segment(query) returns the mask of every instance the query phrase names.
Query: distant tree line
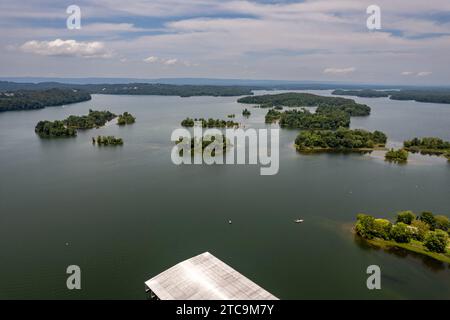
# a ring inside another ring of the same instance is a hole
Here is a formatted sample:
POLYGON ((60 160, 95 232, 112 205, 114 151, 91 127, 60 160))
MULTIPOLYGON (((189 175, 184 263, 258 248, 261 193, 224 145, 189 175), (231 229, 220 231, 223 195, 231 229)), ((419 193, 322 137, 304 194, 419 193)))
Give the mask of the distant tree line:
POLYGON ((342 95, 364 97, 388 97, 392 100, 413 100, 419 102, 442 103, 446 104, 450 104, 450 89, 413 89, 391 90, 376 90, 366 89, 364 90, 336 90, 331 93, 334 95, 342 95))
POLYGON ((0 112, 4 111, 25 110, 41 109, 47 107, 54 106, 58 106, 91 100, 91 95, 85 91, 69 89, 47 89, 49 90, 37 91, 32 91, 24 90, 9 92, 0 92, 0 112))
POLYGON ((253 104, 258 104, 261 108, 286 107, 318 107, 318 111, 332 111, 332 109, 337 109, 345 112, 352 116, 366 116, 370 114, 371 109, 366 105, 357 103, 353 100, 339 97, 329 97, 306 93, 284 93, 280 94, 271 94, 255 96, 249 96, 238 99, 238 103, 253 104))

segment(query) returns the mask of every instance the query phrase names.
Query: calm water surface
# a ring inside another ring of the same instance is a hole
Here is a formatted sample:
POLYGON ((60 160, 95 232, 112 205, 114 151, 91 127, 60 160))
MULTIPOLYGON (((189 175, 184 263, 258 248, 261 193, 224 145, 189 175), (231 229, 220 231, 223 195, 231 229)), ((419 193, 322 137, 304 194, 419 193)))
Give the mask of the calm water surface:
MULTIPOLYGON (((404 166, 386 163, 382 155, 299 155, 292 146, 297 130, 280 131, 280 172, 274 176, 259 176, 259 166, 174 166, 170 159, 171 148, 170 135, 184 117, 210 117, 226 119, 226 115, 236 113, 237 119, 248 127, 263 128, 265 110, 251 109, 252 115, 247 121, 241 117, 242 108, 233 97, 202 97, 118 96, 94 95, 92 101, 34 111, 0 113, 0 298, 110 298, 145 299, 144 281, 177 263, 205 251, 209 251, 278 297, 284 299, 331 298, 450 298, 450 267, 428 259, 399 252, 387 252, 370 248, 354 239, 350 229, 356 214, 362 212, 393 219, 397 210, 411 210, 450 214, 450 164, 444 159, 413 155, 409 164, 404 166), (79 132, 77 139, 41 140, 34 133, 34 126, 40 120, 62 119, 72 114, 86 114, 90 108, 107 109, 118 114, 128 110, 138 118, 133 126, 120 127, 112 123, 103 128, 79 132), (365 269, 373 263, 382 268, 382 291, 367 291, 365 269), (66 268, 74 263, 82 269, 82 290, 74 292, 66 289, 66 268), (92 145, 91 136, 113 134, 123 138, 126 145, 116 148, 99 148, 92 145), (306 219, 301 226, 293 223, 296 218, 306 219)), ((450 140, 450 106, 407 101, 355 98, 373 108, 371 117, 352 118, 352 127, 383 130, 389 135, 389 143, 394 146, 415 136, 437 136, 450 140)), ((329 95, 329 90, 317 93, 329 95)))

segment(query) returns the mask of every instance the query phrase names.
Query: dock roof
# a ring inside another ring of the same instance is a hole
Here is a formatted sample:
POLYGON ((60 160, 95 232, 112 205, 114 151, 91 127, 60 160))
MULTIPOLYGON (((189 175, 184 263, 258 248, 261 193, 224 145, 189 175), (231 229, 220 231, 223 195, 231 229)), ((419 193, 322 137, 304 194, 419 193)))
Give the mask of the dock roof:
POLYGON ((145 284, 160 300, 279 300, 277 298, 241 274, 208 252, 204 253, 179 263, 165 271, 145 282, 145 284))

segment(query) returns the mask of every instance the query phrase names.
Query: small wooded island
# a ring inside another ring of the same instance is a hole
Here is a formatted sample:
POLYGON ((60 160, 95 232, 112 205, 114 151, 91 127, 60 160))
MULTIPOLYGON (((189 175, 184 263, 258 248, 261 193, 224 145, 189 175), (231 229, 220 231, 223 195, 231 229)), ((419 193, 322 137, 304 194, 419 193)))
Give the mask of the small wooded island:
POLYGON ((117 138, 113 136, 100 136, 100 135, 95 138, 97 139, 93 138, 93 144, 97 143, 97 145, 102 146, 117 146, 122 145, 124 144, 122 138, 117 138))
POLYGON ((404 141, 404 149, 410 152, 415 153, 419 153, 427 155, 431 155, 444 156, 450 161, 450 141, 445 141, 439 138, 435 137, 425 137, 423 138, 415 138, 411 140, 404 141))
POLYGON ((281 112, 271 108, 266 115, 265 120, 266 123, 272 123, 278 121, 281 128, 290 128, 306 130, 320 129, 325 130, 335 130, 341 127, 349 128, 350 124, 350 115, 343 111, 335 110, 317 111, 313 113, 306 109, 296 110, 288 110, 281 112))
POLYGON ((99 111, 89 110, 88 115, 78 116, 71 115, 63 121, 58 120, 54 121, 41 121, 35 126, 35 131, 41 138, 64 137, 72 137, 77 135, 77 129, 87 129, 98 128, 105 125, 109 121, 117 117, 116 115, 108 111, 99 111))
POLYGON ((371 109, 369 106, 357 103, 353 100, 339 97, 329 97, 306 93, 294 93, 271 94, 256 96, 249 96, 238 99, 238 103, 251 104, 258 104, 260 108, 287 107, 318 107, 318 111, 322 113, 329 111, 334 111, 338 110, 343 111, 351 116, 366 116, 370 115, 371 109))
POLYGON ((239 127, 239 123, 235 122, 231 120, 225 121, 226 120, 214 119, 210 118, 207 120, 203 118, 201 118, 197 119, 197 118, 193 119, 188 117, 181 122, 182 127, 194 127, 195 123, 196 122, 197 122, 201 123, 201 127, 206 128, 228 128, 239 127))
POLYGON ((66 126, 64 122, 56 120, 57 121, 39 121, 35 128, 35 132, 42 138, 63 137, 76 137, 77 133, 76 129, 72 128, 66 126))
POLYGON ((408 159, 409 154, 407 150, 403 149, 393 150, 395 149, 391 149, 387 151, 385 155, 385 160, 392 162, 399 163, 406 163, 408 159))
POLYGON ((450 263, 449 233, 450 231, 450 221, 448 217, 443 215, 434 215, 430 212, 423 212, 419 217, 409 210, 398 213, 395 224, 386 219, 379 219, 369 215, 363 214, 358 214, 356 224, 354 230, 358 236, 375 246, 388 249, 394 247, 400 248, 417 253, 429 256, 440 261, 450 263))
POLYGON ((249 116, 250 118, 251 113, 248 109, 244 109, 242 113, 243 116, 248 118, 249 116))
POLYGON ((118 116, 117 124, 121 126, 122 126, 135 123, 136 118, 134 116, 127 112, 122 113, 124 114, 118 116))
POLYGON ((371 132, 360 129, 351 130, 344 128, 340 128, 335 131, 329 130, 321 130, 301 131, 295 140, 295 146, 297 151, 304 153, 331 152, 369 152, 377 148, 382 148, 385 146, 387 139, 386 135, 382 132, 378 131, 371 132))
MULTIPOLYGON (((205 149, 212 144, 216 140, 216 136, 206 136, 203 138, 197 139, 193 137, 186 143, 190 144, 187 146, 191 156, 192 156, 197 152, 204 153, 205 149)), ((222 139, 221 145, 220 152, 225 153, 228 147, 232 146, 230 142, 223 134, 222 139)), ((175 142, 179 149, 179 155, 182 156, 184 155, 183 150, 183 137, 181 137, 175 142)), ((209 155, 213 157, 216 155, 214 148, 209 155)))

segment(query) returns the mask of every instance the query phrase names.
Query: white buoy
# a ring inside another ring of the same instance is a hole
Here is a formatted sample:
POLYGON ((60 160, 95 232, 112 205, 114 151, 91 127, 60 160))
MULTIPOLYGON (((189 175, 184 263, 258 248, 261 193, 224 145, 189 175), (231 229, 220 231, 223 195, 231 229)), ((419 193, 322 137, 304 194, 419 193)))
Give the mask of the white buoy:
POLYGON ((229 220, 229 224, 232 224, 232 222, 233 221, 229 220))

